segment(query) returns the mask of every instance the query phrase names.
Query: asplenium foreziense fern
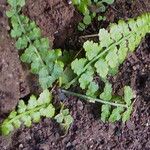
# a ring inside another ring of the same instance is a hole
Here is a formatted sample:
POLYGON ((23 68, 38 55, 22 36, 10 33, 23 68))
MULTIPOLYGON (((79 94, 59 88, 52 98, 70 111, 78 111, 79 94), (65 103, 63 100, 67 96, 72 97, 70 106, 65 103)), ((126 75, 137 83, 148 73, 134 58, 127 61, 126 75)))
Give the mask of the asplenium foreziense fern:
POLYGON ((55 119, 61 126, 65 131, 69 131, 68 130, 73 121, 73 119, 71 115, 70 114, 69 109, 65 109, 64 106, 64 104, 62 104, 61 107, 59 114, 58 113, 55 117, 55 119))
POLYGON ((46 89, 40 95, 38 99, 33 95, 30 98, 28 102, 28 104, 24 104, 26 103, 22 100, 20 100, 16 111, 12 111, 6 120, 5 119, 1 125, 1 131, 3 135, 7 135, 16 128, 20 128, 21 124, 23 124, 28 127, 30 127, 32 124, 32 122, 37 123, 39 122, 41 117, 43 116, 49 118, 50 118, 54 117, 55 113, 55 109, 51 102, 52 98, 52 96, 50 92, 46 89))
POLYGON ((11 22, 12 29, 10 35, 11 33, 11 37, 15 38, 17 40, 16 43, 16 47, 18 50, 22 50, 21 60, 26 63, 31 64, 31 72, 38 75, 39 77, 39 82, 42 88, 45 89, 51 87, 52 87, 52 85, 61 75, 62 74, 64 65, 62 61, 58 60, 62 54, 61 49, 51 50, 48 38, 42 38, 40 29, 36 24, 34 21, 29 20, 29 18, 25 16, 20 13, 21 9, 25 4, 25 0, 7 0, 8 4, 11 6, 10 10, 6 13, 9 18, 10 18, 11 22))
MULTIPOLYGON (((68 83, 65 83, 65 87, 68 88, 76 81, 79 81, 81 88, 86 91, 86 95, 75 93, 64 90, 62 92, 73 95, 81 97, 87 99, 91 102, 100 102, 103 104, 102 107, 101 119, 104 121, 108 120, 112 122, 122 119, 124 123, 129 118, 132 111, 132 99, 134 96, 132 89, 128 86, 124 86, 124 97, 112 95, 112 85, 108 82, 108 77, 117 73, 120 64, 122 64, 126 57, 129 52, 133 52, 147 32, 150 32, 150 14, 148 13, 141 16, 136 19, 131 19, 127 22, 121 21, 117 24, 111 24, 109 30, 101 29, 98 35, 99 35, 100 42, 96 43, 92 41, 88 41, 84 43, 84 47, 86 54, 86 58, 76 59, 72 62, 71 67, 77 77, 68 83), (105 86, 98 84, 96 76, 99 76, 99 79, 103 81, 104 85, 105 86)), ((64 64, 60 60, 62 54, 60 50, 49 50, 49 42, 47 38, 42 38, 40 30, 34 22, 29 20, 26 16, 20 14, 21 9, 25 4, 25 0, 8 0, 9 5, 10 3, 11 9, 7 12, 7 16, 10 18, 12 27, 11 36, 16 39, 16 46, 18 50, 22 50, 21 61, 31 64, 31 71, 39 76, 39 81, 44 91, 40 95, 38 99, 32 95, 29 100, 28 104, 26 104, 21 100, 19 103, 17 110, 12 112, 9 116, 1 125, 1 129, 2 133, 6 135, 10 133, 14 128, 19 128, 22 122, 27 126, 31 126, 31 122, 39 122, 41 116, 50 117, 54 117, 55 109, 51 102, 51 94, 47 88, 52 87, 52 85, 58 78, 63 79, 62 73, 67 80, 68 74, 63 73, 63 68, 64 64)), ((60 123, 67 128, 69 127, 73 120, 68 111, 68 109, 62 110, 61 108, 60 114, 55 115, 55 119, 60 123)))
POLYGON ((16 110, 12 111, 7 118, 3 122, 0 126, 0 131, 2 135, 7 135, 15 129, 16 129, 20 128, 23 123, 26 127, 31 127, 32 123, 39 123, 41 119, 41 117, 52 118, 54 118, 66 132, 68 130, 70 126, 73 122, 73 119, 71 115, 70 114, 69 109, 66 109, 63 104, 62 106, 59 113, 55 113, 55 108, 52 103, 52 93, 47 89, 43 91, 38 98, 36 96, 32 95, 30 97, 27 105, 23 100, 19 100, 19 102, 16 110))
MULTIPOLYGON (((81 31, 83 31, 87 26, 91 24, 93 19, 98 16, 96 15, 99 13, 104 13, 106 10, 107 6, 113 4, 114 2, 114 0, 72 0, 72 3, 76 6, 79 11, 80 12, 84 15, 83 20, 83 21, 79 23, 78 28, 81 31)), ((98 21, 104 20, 105 17, 102 17, 101 15, 99 16, 98 17, 98 21)))
POLYGON ((85 58, 76 59, 72 62, 71 67, 74 72, 77 76, 71 81, 66 85, 66 88, 70 87, 74 82, 78 81, 82 89, 86 91, 86 96, 81 95, 77 95, 77 96, 92 100, 93 102, 97 101, 102 102, 95 98, 99 97, 102 101, 103 105, 101 111, 102 109, 101 117, 103 121, 109 120, 109 121, 113 122, 122 118, 123 122, 129 119, 132 108, 132 104, 131 100, 134 94, 129 86, 124 87, 124 97, 114 96, 112 93, 112 86, 109 82, 107 77, 112 76, 118 72, 119 67, 124 61, 128 54, 128 53, 133 52, 140 43, 142 38, 148 33, 150 32, 150 13, 147 13, 140 16, 136 19, 129 19, 127 22, 122 20, 119 21, 118 24, 111 24, 108 29, 100 29, 98 34, 99 38, 99 42, 97 43, 90 41, 86 41, 83 46, 85 53, 85 58), (99 85, 96 81, 95 76, 99 76, 99 79, 105 84, 103 90, 103 86, 99 85), (113 107, 115 102, 117 108, 113 107), (110 104, 111 101, 114 104, 110 104), (120 104, 124 104, 121 107, 120 104))
MULTIPOLYGON (((33 95, 30 98, 27 105, 23 100, 20 100, 17 107, 18 109, 11 112, 7 119, 0 125, 0 131, 3 135, 7 135, 16 128, 20 127, 23 122, 25 126, 30 127, 33 122, 38 123, 42 116, 49 118, 54 117, 55 113, 55 109, 51 102, 52 96, 48 89, 50 86, 51 88, 53 84, 57 79, 61 78, 63 71, 64 64, 60 60, 62 53, 60 49, 54 50, 50 50, 49 40, 46 38, 42 38, 40 28, 38 28, 35 22, 30 20, 25 16, 20 14, 21 9, 25 4, 25 0, 7 0, 8 4, 11 6, 10 10, 5 13, 10 18, 12 29, 10 33, 12 37, 16 39, 16 47, 18 50, 22 50, 21 54, 21 60, 26 63, 31 64, 31 72, 38 75, 40 84, 43 89, 43 91, 40 95, 38 99, 33 95)), ((73 121, 72 117, 69 113, 69 109, 62 110, 61 108, 60 114, 61 114, 67 110, 67 114, 63 117, 63 121, 58 123, 63 126, 66 125, 69 129, 69 127, 73 121)), ((56 116, 60 116, 57 113, 56 116)), ((56 120, 57 122, 57 117, 56 120)))

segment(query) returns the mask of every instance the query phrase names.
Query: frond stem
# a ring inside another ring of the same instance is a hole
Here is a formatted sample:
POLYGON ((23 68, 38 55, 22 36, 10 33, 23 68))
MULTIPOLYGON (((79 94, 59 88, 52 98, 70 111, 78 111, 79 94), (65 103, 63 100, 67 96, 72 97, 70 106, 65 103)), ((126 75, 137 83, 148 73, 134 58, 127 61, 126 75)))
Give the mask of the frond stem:
POLYGON ((86 100, 95 102, 99 102, 103 104, 106 104, 117 107, 121 107, 128 108, 128 106, 124 104, 115 103, 106 101, 100 99, 94 98, 84 95, 69 91, 62 89, 61 91, 64 93, 69 95, 78 97, 86 100))

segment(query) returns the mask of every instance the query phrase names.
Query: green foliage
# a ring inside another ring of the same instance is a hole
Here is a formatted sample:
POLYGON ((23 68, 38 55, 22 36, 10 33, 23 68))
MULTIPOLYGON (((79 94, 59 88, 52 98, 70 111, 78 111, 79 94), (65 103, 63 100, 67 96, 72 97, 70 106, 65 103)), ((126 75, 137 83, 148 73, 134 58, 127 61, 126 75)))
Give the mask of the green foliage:
POLYGON ((56 121, 60 124, 63 128, 64 129, 67 131, 72 123, 73 123, 73 119, 69 112, 69 109, 64 109, 64 105, 63 104, 60 110, 60 113, 59 114, 55 116, 56 121))
POLYGON ((38 99, 33 95, 30 98, 28 102, 28 104, 24 104, 26 103, 22 100, 19 101, 18 106, 16 111, 12 111, 6 120, 2 123, 0 127, 3 135, 7 135, 11 132, 16 128, 17 130, 23 123, 26 127, 30 127, 32 124, 32 122, 37 123, 39 122, 42 116, 49 118, 50 118, 54 117, 55 113, 55 109, 51 102, 52 98, 52 97, 51 93, 47 90, 44 90, 40 95, 38 99))
POLYGON ((25 0, 8 0, 8 2, 11 6, 11 9, 6 13, 9 18, 10 18, 12 27, 11 34, 12 37, 16 39, 16 47, 18 50, 22 50, 21 60, 26 63, 30 64, 31 66, 31 72, 38 75, 39 77, 39 82, 42 88, 45 89, 52 87, 53 83, 58 79, 59 79, 63 72, 63 68, 64 66, 63 62, 58 59, 61 57, 62 53, 60 49, 55 50, 51 50, 48 38, 42 38, 41 36, 41 32, 40 28, 36 25, 34 21, 28 20, 30 19, 25 16, 20 14, 21 6, 22 8, 25 4, 25 0))
MULTIPOLYGON (((118 107, 114 109, 113 110, 109 118, 110 123, 111 122, 114 122, 120 120, 122 117, 122 121, 125 123, 128 119, 129 121, 130 116, 132 112, 132 101, 131 101, 134 97, 132 89, 128 86, 125 86, 124 89, 124 96, 123 98, 125 102, 127 107, 126 110, 122 107, 118 107)), ((104 119, 105 118, 107 117, 107 115, 105 116, 103 114, 104 119)), ((109 112, 110 114, 110 111, 109 112)))
MULTIPOLYGON (((11 132, 16 128, 17 130, 23 123, 26 127, 30 127, 32 124, 32 122, 37 123, 39 122, 42 116, 45 117, 50 118, 54 117, 55 113, 55 109, 51 102, 52 98, 51 94, 47 88, 52 87, 52 85, 59 77, 59 81, 64 74, 63 70, 64 66, 63 62, 66 58, 64 57, 69 56, 64 53, 63 57, 60 49, 52 50, 48 50, 50 49, 49 40, 46 38, 42 38, 40 29, 37 26, 34 21, 30 21, 26 16, 20 14, 21 9, 25 4, 25 0, 7 0, 8 4, 12 7, 10 10, 5 13, 10 18, 12 27, 11 33, 10 33, 12 37, 16 39, 16 47, 18 50, 22 50, 21 60, 26 63, 31 64, 31 72, 35 74, 39 75, 39 80, 40 84, 43 89, 43 91, 40 95, 38 99, 33 94, 30 98, 27 105, 23 100, 19 101, 16 112, 15 110, 11 112, 7 119, 6 118, 0 126, 1 131, 3 135, 7 135, 11 132)), ((70 124, 73 122, 73 119, 67 110, 67 109, 62 111, 59 113, 63 114, 63 119, 61 123, 67 130, 70 124)), ((59 116, 60 114, 56 115, 59 116)))
MULTIPOLYGON (((99 36, 99 42, 87 41, 84 43, 83 47, 85 51, 85 58, 76 59, 71 63, 71 67, 63 71, 64 66, 63 62, 69 63, 67 59, 69 55, 62 56, 62 53, 60 49, 54 50, 50 50, 49 39, 41 37, 41 32, 34 21, 30 21, 26 16, 20 14, 21 9, 25 4, 25 0, 7 0, 11 8, 6 14, 10 18, 12 27, 11 36, 16 39, 16 47, 18 50, 22 50, 21 60, 31 65, 31 72, 39 76, 39 82, 44 91, 40 95, 38 99, 33 95, 30 98, 27 105, 23 100, 20 100, 16 111, 12 111, 7 119, 0 126, 3 135, 7 135, 16 128, 18 128, 23 124, 28 127, 32 126, 32 122, 36 123, 39 122, 42 116, 49 118, 54 117, 55 113, 55 109, 51 102, 52 96, 47 88, 51 87, 56 80, 59 79, 60 83, 68 87, 78 80, 81 88, 86 91, 86 96, 82 94, 82 98, 88 98, 90 102, 102 102, 101 114, 101 118, 104 122, 108 120, 112 123, 121 119, 124 123, 129 119, 132 112, 132 100, 134 96, 132 89, 128 86, 124 86, 124 97, 118 96, 114 96, 112 92, 113 91, 112 86, 108 81, 108 77, 117 73, 119 67, 124 61, 128 54, 128 53, 133 52, 145 35, 150 32, 150 14, 148 13, 141 16, 136 19, 131 19, 127 22, 121 20, 116 24, 111 24, 108 30, 104 29, 100 29, 98 36, 99 36), (99 76, 99 80, 103 81, 104 87, 99 85, 94 76, 99 76), (73 70, 76 77, 67 77, 71 75, 73 70), (100 96, 100 100, 96 98, 100 96)), ((73 0, 73 2, 84 15, 83 23, 79 23, 83 26, 90 24, 92 20, 90 14, 91 9, 89 9, 93 2, 98 6, 94 11, 92 15, 94 18, 96 13, 105 11, 105 4, 112 4, 114 0, 82 0, 84 1, 77 0, 73 0)), ((56 121, 62 125, 67 131, 74 120, 67 109, 65 109, 62 105, 60 112, 55 117, 56 121)), ((81 96, 81 94, 73 94, 77 96, 81 96)))
POLYGON ((73 4, 77 6, 78 10, 83 14, 88 14, 96 12, 94 13, 103 12, 106 10, 106 5, 109 5, 114 3, 114 0, 72 0, 73 4), (92 10, 92 7, 96 7, 94 8, 92 10))
MULTIPOLYGON (((116 72, 116 69, 117 71, 119 65, 122 64, 126 57, 128 53, 133 52, 135 49, 139 44, 141 40, 145 35, 145 34, 149 32, 150 28, 149 24, 150 16, 149 14, 145 14, 135 19, 137 20, 131 19, 126 23, 125 21, 121 21, 120 20, 118 24, 111 24, 109 30, 104 29, 100 29, 99 34, 100 43, 95 43, 92 41, 87 41, 84 43, 83 48, 84 48, 86 53, 86 57, 84 58, 78 59, 78 58, 73 61, 71 65, 71 66, 74 71, 74 73, 78 75, 79 80, 85 74, 90 74, 87 72, 91 72, 91 76, 92 76, 97 73, 102 79, 106 79, 112 72, 116 72)), ((85 84, 82 81, 81 82, 81 84, 85 84)))
POLYGON ((129 19, 128 22, 121 20, 116 24, 111 24, 108 30, 104 29, 100 29, 98 36, 99 36, 99 44, 92 41, 86 41, 83 46, 85 53, 85 58, 76 59, 72 62, 71 67, 77 76, 77 77, 69 83, 66 87, 69 87, 72 83, 78 79, 80 86, 83 90, 87 90, 87 95, 93 97, 97 97, 97 93, 103 90, 103 93, 100 93, 100 99, 107 101, 113 102, 117 103, 121 99, 121 103, 127 105, 127 111, 123 108, 119 107, 115 108, 115 109, 107 105, 102 105, 102 112, 101 117, 103 121, 109 120, 109 121, 113 122, 121 119, 121 114, 123 114, 123 123, 128 119, 130 115, 132 110, 131 103, 131 99, 133 98, 133 94, 132 89, 128 86, 124 88, 124 100, 120 97, 114 98, 112 91, 112 85, 108 81, 108 77, 115 75, 118 71, 119 66, 123 63, 129 52, 133 52, 140 43, 141 39, 148 33, 150 32, 150 14, 147 13, 142 15, 136 19, 129 19), (98 74, 99 79, 103 81, 105 85, 104 90, 96 83, 94 81, 94 77, 98 74), (95 84, 94 86, 94 90, 89 89, 91 82, 95 84))
POLYGON ((127 105, 130 106, 132 102, 131 101, 131 100, 134 96, 131 88, 127 86, 124 88, 124 99, 127 105))
POLYGON ((112 98, 112 85, 108 82, 106 82, 105 85, 104 90, 100 95, 100 99, 102 99, 106 101, 110 101, 112 98))
POLYGON ((132 110, 132 106, 131 105, 132 101, 131 101, 134 97, 132 89, 128 86, 125 86, 124 89, 124 97, 122 98, 118 96, 113 97, 112 94, 112 87, 110 83, 106 83, 104 90, 104 91, 101 95, 100 93, 100 98, 105 101, 115 102, 117 104, 118 101, 124 101, 124 102, 126 106, 126 108, 118 106, 119 107, 115 108, 112 110, 111 106, 107 104, 103 104, 102 107, 101 112, 102 110, 101 115, 101 120, 105 122, 105 121, 109 120, 110 122, 114 122, 120 120, 122 117, 123 122, 127 122, 125 121, 129 120, 132 110))
MULTIPOLYGON (((73 3, 77 8, 84 16, 83 18, 83 22, 80 22, 78 26, 78 30, 83 31, 87 26, 91 24, 92 20, 96 17, 96 14, 105 12, 107 7, 107 5, 109 5, 113 4, 114 0, 72 0, 73 3)), ((99 16, 98 17, 98 21, 105 20, 105 17, 99 16)))

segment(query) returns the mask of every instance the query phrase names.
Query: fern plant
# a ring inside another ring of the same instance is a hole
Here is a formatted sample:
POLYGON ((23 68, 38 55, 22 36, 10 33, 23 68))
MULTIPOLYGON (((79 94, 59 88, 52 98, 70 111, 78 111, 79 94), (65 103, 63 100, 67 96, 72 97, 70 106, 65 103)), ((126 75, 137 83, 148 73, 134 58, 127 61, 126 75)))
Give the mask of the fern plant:
POLYGON ((46 89, 40 95, 38 99, 33 95, 30 98, 28 102, 28 104, 24 104, 26 103, 22 100, 19 101, 17 110, 16 111, 12 111, 6 120, 5 119, 1 125, 1 131, 3 135, 7 135, 16 128, 20 128, 21 124, 23 124, 28 127, 30 127, 32 124, 32 122, 37 123, 39 122, 41 117, 43 116, 49 118, 50 118, 54 117, 55 113, 55 109, 51 102, 52 100, 52 96, 50 92, 46 89))
POLYGON ((59 49, 55 50, 51 50, 48 38, 42 38, 40 29, 36 24, 34 21, 29 20, 29 18, 25 16, 20 14, 21 9, 25 4, 25 0, 8 0, 8 4, 11 6, 10 10, 6 13, 9 18, 10 18, 12 27, 11 33, 10 33, 12 37, 16 39, 16 47, 18 50, 22 50, 21 60, 26 63, 31 64, 31 72, 38 75, 39 77, 39 82, 42 88, 45 89, 52 87, 53 83, 60 77, 63 71, 64 64, 59 59, 62 54, 61 50, 59 49))
MULTIPOLYGON (((15 110, 11 112, 7 119, 6 118, 0 126, 0 130, 3 135, 7 135, 16 128, 19 128, 23 124, 29 128, 33 122, 37 124, 42 116, 49 118, 54 117, 55 113, 55 109, 51 102, 52 98, 52 95, 47 88, 51 87, 54 82, 59 78, 60 78, 63 73, 63 69, 64 63, 61 61, 62 57, 62 53, 60 49, 54 50, 50 50, 49 40, 46 38, 42 38, 40 29, 37 26, 34 21, 29 20, 26 16, 20 14, 21 9, 25 4, 25 0, 7 0, 8 4, 12 7, 10 10, 6 12, 7 16, 10 18, 12 27, 11 33, 10 33, 12 37, 16 39, 16 48, 19 50, 25 50, 22 52, 21 59, 22 61, 31 64, 31 72, 35 74, 39 75, 39 81, 43 90, 38 99, 33 95, 29 99, 27 104, 22 100, 19 101, 16 112, 15 110)), ((72 123, 73 119, 69 113, 68 109, 62 111, 67 111, 67 114, 65 115, 62 123, 65 129, 68 129, 70 124, 72 123)), ((55 121, 58 121, 57 116, 55 121)), ((56 115, 59 116, 59 114, 56 115)))
MULTIPOLYGON (((19 128, 23 122, 27 127, 31 126, 32 122, 39 122, 42 115, 43 116, 51 118, 55 115, 55 109, 51 102, 52 98, 51 94, 47 88, 52 87, 53 83, 59 78, 63 78, 62 75, 65 75, 65 80, 62 81, 66 88, 68 88, 77 81, 79 82, 81 88, 86 91, 86 95, 71 92, 64 90, 61 92, 72 95, 87 99, 91 102, 102 102, 101 115, 101 119, 104 121, 108 120, 112 122, 122 119, 124 123, 129 118, 132 111, 132 100, 134 96, 132 89, 128 86, 124 86, 124 97, 112 95, 112 85, 108 82, 108 77, 112 76, 118 72, 118 69, 121 63, 122 64, 126 57, 129 52, 133 52, 138 45, 145 34, 150 32, 150 13, 147 13, 141 16, 136 19, 129 19, 128 22, 121 21, 117 24, 111 24, 108 30, 104 29, 100 29, 98 36, 99 36, 99 44, 92 41, 86 41, 83 46, 85 50, 85 58, 76 59, 71 63, 71 67, 74 72, 76 76, 73 80, 68 83, 67 80, 68 75, 63 72, 64 63, 60 60, 62 59, 61 54, 62 56, 61 50, 50 50, 49 42, 47 38, 42 38, 40 30, 34 22, 29 20, 26 16, 20 14, 21 9, 25 4, 25 0, 8 0, 9 5, 10 3, 11 9, 7 11, 7 15, 11 20, 12 29, 11 32, 11 36, 17 40, 16 45, 17 49, 22 50, 21 61, 31 64, 31 69, 32 73, 39 75, 39 81, 44 91, 40 95, 38 99, 33 95, 32 95, 29 100, 27 105, 23 100, 19 101, 18 108, 17 110, 12 112, 6 120, 1 124, 1 128, 2 134, 7 135, 15 128, 19 128), (94 76, 99 76, 99 79, 103 81, 104 85, 104 88, 97 83, 94 76)), ((63 126, 68 129, 73 120, 73 119, 69 113, 69 110, 62 107, 59 114, 55 116, 56 122, 58 122, 63 126)), ((97 0, 94 2, 98 2, 97 0)))
MULTIPOLYGON (((73 3, 82 14, 84 15, 83 20, 83 21, 79 23, 78 28, 81 31, 83 31, 87 26, 91 24, 92 20, 95 18, 98 13, 102 13, 106 11, 106 6, 111 4, 115 1, 113 0, 72 0, 73 3)), ((98 17, 98 21, 104 20, 105 17, 99 16, 98 17)))
POLYGON ((148 33, 150 32, 150 14, 148 13, 142 15, 136 19, 129 19, 128 22, 121 20, 116 24, 111 24, 108 30, 104 29, 100 29, 98 36, 99 36, 99 44, 92 41, 86 41, 83 46, 85 53, 85 58, 76 59, 72 62, 71 67, 74 72, 77 76, 64 87, 69 88, 75 81, 79 82, 81 88, 86 91, 86 95, 92 97, 91 99, 98 97, 103 100, 116 103, 120 102, 127 105, 127 109, 125 112, 123 107, 118 107, 114 109, 109 105, 102 105, 102 112, 101 117, 103 121, 107 120, 109 117, 109 121, 113 121, 119 120, 124 112, 123 120, 125 121, 129 118, 124 116, 129 116, 128 113, 131 112, 131 98, 133 98, 133 95, 129 87, 125 88, 124 92, 128 91, 130 99, 125 96, 124 100, 120 97, 112 96, 112 85, 108 82, 108 77, 117 74, 119 66, 123 63, 129 52, 133 52, 140 43, 141 39, 148 33), (94 79, 95 75, 98 75, 105 85, 103 90, 99 85, 94 79))
POLYGON ((64 106, 64 104, 62 104, 59 114, 58 113, 55 117, 56 120, 61 126, 65 131, 69 131, 68 130, 70 126, 73 122, 73 118, 70 114, 69 109, 65 109, 64 106))

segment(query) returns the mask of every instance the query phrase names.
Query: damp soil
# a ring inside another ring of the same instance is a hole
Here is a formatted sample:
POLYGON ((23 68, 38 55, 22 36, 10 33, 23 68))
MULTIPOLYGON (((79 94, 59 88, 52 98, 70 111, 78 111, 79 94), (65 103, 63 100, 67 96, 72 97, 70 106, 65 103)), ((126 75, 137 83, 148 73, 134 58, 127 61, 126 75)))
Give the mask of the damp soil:
POLYGON ((23 97, 27 94, 29 93, 29 88, 27 88, 27 83, 25 78, 25 73, 21 65, 18 54, 15 48, 14 47, 14 42, 9 36, 8 32, 10 29, 7 18, 6 18, 5 14, 6 8, 4 4, 3 6, 1 1, 0 6, 0 115, 7 113, 11 111, 15 108, 19 98, 23 97))
MULTIPOLYGON (((73 97, 66 97, 65 104, 70 110, 73 117, 74 121, 68 132, 64 134, 59 125, 52 119, 42 119, 39 124, 35 124, 30 128, 22 127, 7 137, 0 136, 0 149, 3 150, 127 150, 150 150, 150 34, 145 37, 134 54, 129 54, 128 58, 120 68, 120 71, 118 75, 110 79, 114 86, 114 92, 119 93, 121 88, 125 85, 131 85, 136 94, 136 98, 134 101, 134 109, 130 120, 125 124, 118 122, 114 124, 107 123, 103 123, 99 118, 100 113, 99 104, 90 104, 80 99, 73 97)), ((27 77, 26 68, 19 60, 19 57, 14 46, 14 41, 9 36, 9 29, 10 31, 9 23, 5 15, 7 7, 5 0, 1 0, 0 3, 0 107, 0 122, 6 114, 16 106, 19 98, 29 94, 29 90, 36 92, 37 85, 31 84, 31 79, 36 82, 36 79, 27 77)), ((23 11, 28 16, 37 23, 42 30, 43 35, 47 36, 51 42, 54 42, 54 47, 64 47, 67 49, 72 48, 77 51, 81 42, 80 37, 81 33, 76 30, 76 26, 82 17, 75 9, 74 7, 70 5, 64 0, 27 0, 27 4, 23 11)), ((106 13, 106 21, 100 24, 96 21, 82 34, 90 34, 97 33, 99 26, 103 27, 107 27, 110 22, 116 22, 120 19, 126 19, 130 17, 135 17, 145 12, 150 12, 150 0, 136 0, 132 1, 124 0, 117 0, 113 5, 109 7, 106 13)), ((57 91, 55 97, 59 100, 57 91)))

